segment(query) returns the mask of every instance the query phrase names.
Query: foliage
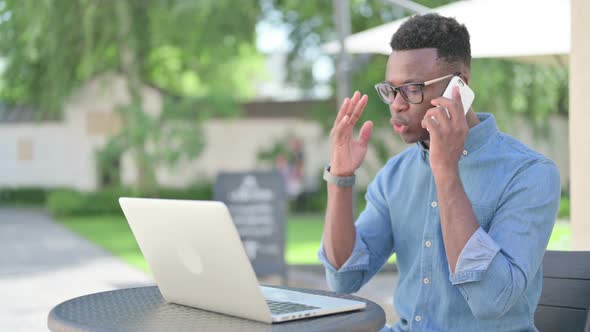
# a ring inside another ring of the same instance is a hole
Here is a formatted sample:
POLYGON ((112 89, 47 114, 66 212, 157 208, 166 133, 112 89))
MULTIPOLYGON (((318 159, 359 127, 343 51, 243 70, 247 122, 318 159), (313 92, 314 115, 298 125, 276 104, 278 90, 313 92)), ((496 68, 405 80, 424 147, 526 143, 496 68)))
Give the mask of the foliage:
POLYGON ((216 93, 198 97, 187 97, 183 98, 168 96, 164 99, 164 114, 161 116, 166 120, 174 120, 203 122, 214 117, 231 117, 239 115, 239 110, 240 106, 236 99, 223 93, 216 93))
POLYGON ((278 139, 274 142, 272 146, 265 148, 260 149, 257 153, 257 160, 266 163, 270 165, 274 165, 278 157, 281 156, 285 157, 287 160, 291 161, 295 158, 293 149, 291 148, 290 143, 293 140, 298 138, 290 132, 284 136, 278 139))
POLYGON ((113 167, 113 163, 117 163, 124 152, 129 150, 134 144, 135 139, 139 145, 144 138, 150 145, 144 157, 147 163, 153 166, 160 165, 172 167, 180 160, 190 160, 197 157, 205 146, 204 133, 201 124, 214 117, 234 117, 240 114, 239 105, 235 99, 216 94, 199 97, 190 97, 164 96, 162 114, 158 117, 149 117, 143 112, 139 114, 137 119, 141 121, 141 125, 129 128, 125 131, 113 136, 97 154, 100 171, 117 184, 120 177, 118 167, 113 167))
POLYGON ((63 189, 52 191, 48 196, 46 206, 50 213, 56 216, 101 215, 119 213, 120 209, 118 202, 118 198, 124 196, 133 196, 134 192, 132 190, 124 188, 110 188, 96 192, 89 193, 77 191, 72 189, 63 189))
POLYGON ((160 188, 158 191, 157 197, 161 198, 172 199, 202 200, 209 200, 213 199, 213 187, 211 183, 205 182, 207 183, 201 183, 195 184, 185 189, 165 188, 160 188))
POLYGON ((244 1, 238 10, 234 10, 235 2, 228 0, 205 0, 196 2, 179 0, 139 1, 124 2, 124 11, 129 14, 128 23, 121 17, 118 1, 99 2, 86 0, 69 1, 51 0, 6 0, 1 3, 0 49, 6 62, 1 97, 16 104, 31 104, 45 111, 60 111, 62 104, 74 88, 98 73, 113 69, 124 71, 122 56, 127 47, 134 46, 135 58, 141 82, 149 83, 171 94, 183 96, 205 96, 222 86, 234 92, 233 96, 242 97, 248 95, 252 87, 244 83, 262 61, 253 46, 254 28, 259 12, 258 3, 253 0, 244 1))
MULTIPOLYGON (((320 186, 319 190, 311 192, 302 192, 296 199, 289 202, 289 213, 294 214, 325 214, 327 203, 327 192, 325 186, 320 186)), ((364 210, 366 203, 365 196, 366 192, 366 188, 355 188, 354 195, 355 199, 354 203, 355 205, 355 212, 357 217, 364 210)), ((322 181, 320 178, 318 181, 322 181)))
POLYGON ((327 202, 327 192, 322 186, 319 190, 311 192, 303 192, 299 195, 293 200, 289 202, 289 212, 295 214, 321 214, 325 213, 327 202))
POLYGON ((567 117, 568 109, 568 71, 566 67, 560 66, 546 66, 520 63, 498 59, 473 59, 472 64, 470 85, 476 93, 476 98, 473 106, 475 111, 495 113, 499 118, 507 118, 519 114, 527 118, 537 134, 544 133, 548 124, 547 117, 551 114, 556 114, 567 117))
POLYGON ((11 188, 0 188, 0 205, 12 204, 35 205, 42 205, 45 203, 48 189, 37 187, 13 187, 11 188))
MULTIPOLYGON (((312 66, 320 53, 319 46, 323 43, 337 39, 337 35, 334 22, 332 1, 262 0, 264 17, 269 21, 287 25, 290 31, 289 39, 292 44, 288 57, 289 69, 289 78, 304 87, 313 88, 312 66)), ((351 33, 356 33, 400 18, 410 13, 397 6, 385 0, 350 0, 351 33)), ((452 0, 424 0, 419 2, 431 8, 452 2, 452 0)), ((353 63, 362 65, 363 59, 362 55, 353 58, 353 63)), ((362 71, 363 67, 352 69, 362 71)))
POLYGON ((562 194, 558 211, 558 218, 570 219, 570 198, 569 194, 562 194))
MULTIPOLYGON (((119 109, 124 128, 122 133, 111 140, 99 157, 104 157, 103 167, 126 151, 132 152, 138 170, 140 191, 155 187, 155 168, 161 162, 177 161, 180 155, 195 156, 205 144, 198 134, 191 137, 187 122, 182 125, 165 123, 164 119, 149 117, 143 111, 141 88, 146 85, 156 86, 163 94, 184 98, 203 98, 214 95, 232 100, 248 97, 253 93, 252 79, 262 66, 263 60, 254 48, 255 26, 260 11, 257 0, 241 1, 239 10, 235 10, 235 2, 230 0, 209 0, 195 1, 173 0, 139 1, 115 1, 5 0, 0 5, 0 51, 3 55, 6 65, 0 90, 0 99, 15 104, 27 104, 58 118, 64 103, 74 90, 84 82, 100 73, 108 71, 120 72, 125 78, 130 102, 119 109), (166 139, 171 139, 177 151, 170 152, 152 147, 165 144, 166 139)), ((236 108, 225 107, 220 114, 236 112, 236 108)), ((195 108, 191 113, 198 113, 201 109, 195 108)))
POLYGON ((55 190, 49 193, 46 206, 53 215, 60 216, 79 216, 102 215, 113 215, 120 214, 121 210, 118 201, 119 197, 132 196, 141 196, 172 199, 211 200, 213 196, 212 184, 208 183, 198 183, 184 189, 168 188, 165 187, 157 188, 154 193, 148 195, 138 192, 132 188, 120 187, 111 187, 92 192, 83 192, 71 189, 63 189, 55 190))
POLYGON ((272 165, 275 161, 279 155, 287 155, 288 153, 287 140, 284 138, 277 141, 270 147, 266 149, 260 149, 257 153, 257 160, 267 163, 272 165))

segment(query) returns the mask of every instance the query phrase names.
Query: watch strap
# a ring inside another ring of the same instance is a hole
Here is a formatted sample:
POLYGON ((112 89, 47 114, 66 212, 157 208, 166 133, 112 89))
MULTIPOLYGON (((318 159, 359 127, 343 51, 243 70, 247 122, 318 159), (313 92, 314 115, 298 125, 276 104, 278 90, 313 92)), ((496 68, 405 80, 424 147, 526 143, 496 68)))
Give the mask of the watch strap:
POLYGON ((343 177, 339 176, 336 176, 330 173, 330 165, 329 165, 324 169, 323 178, 326 182, 331 183, 339 187, 350 187, 354 186, 356 177, 354 174, 350 176, 343 177))

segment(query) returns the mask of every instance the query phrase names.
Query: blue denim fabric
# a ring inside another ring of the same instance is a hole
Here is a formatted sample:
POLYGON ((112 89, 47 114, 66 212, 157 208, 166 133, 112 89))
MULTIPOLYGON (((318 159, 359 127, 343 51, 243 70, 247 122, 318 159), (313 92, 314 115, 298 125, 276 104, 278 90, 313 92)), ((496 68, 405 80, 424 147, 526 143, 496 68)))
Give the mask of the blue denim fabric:
POLYGON ((558 170, 553 162, 498 130, 493 115, 479 113, 481 123, 470 129, 459 165, 462 183, 480 227, 472 236, 461 252, 454 275, 450 273, 442 236, 436 187, 429 163, 428 151, 417 145, 392 158, 377 175, 368 188, 366 208, 355 223, 357 233, 355 247, 351 256, 338 271, 328 262, 322 245, 318 256, 325 266, 328 283, 334 291, 350 293, 358 291, 383 265, 395 251, 400 277, 394 295, 394 304, 400 320, 390 327, 393 331, 537 331, 534 325, 534 312, 540 296, 542 284, 541 262, 553 227, 560 199, 560 180, 558 170))

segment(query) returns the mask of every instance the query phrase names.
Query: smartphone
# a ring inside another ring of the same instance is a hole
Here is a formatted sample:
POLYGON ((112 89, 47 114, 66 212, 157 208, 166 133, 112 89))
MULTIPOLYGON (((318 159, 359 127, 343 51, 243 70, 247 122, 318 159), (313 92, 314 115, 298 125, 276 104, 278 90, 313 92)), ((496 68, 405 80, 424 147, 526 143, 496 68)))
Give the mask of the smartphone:
POLYGON ((449 83, 442 96, 447 98, 452 99, 452 91, 455 86, 459 86, 460 93, 465 114, 467 113, 473 102, 475 97, 475 93, 471 89, 459 76, 454 76, 449 83))

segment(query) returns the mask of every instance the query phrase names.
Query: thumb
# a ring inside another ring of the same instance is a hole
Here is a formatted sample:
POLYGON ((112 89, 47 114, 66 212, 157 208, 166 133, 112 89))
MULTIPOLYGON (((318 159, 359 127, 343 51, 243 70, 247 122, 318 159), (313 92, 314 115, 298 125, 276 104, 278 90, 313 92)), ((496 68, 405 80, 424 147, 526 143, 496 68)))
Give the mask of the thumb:
POLYGON ((361 146, 366 147, 371 136, 372 135, 373 123, 372 121, 366 121, 361 128, 359 134, 358 140, 361 146))

